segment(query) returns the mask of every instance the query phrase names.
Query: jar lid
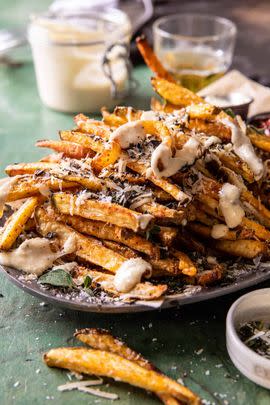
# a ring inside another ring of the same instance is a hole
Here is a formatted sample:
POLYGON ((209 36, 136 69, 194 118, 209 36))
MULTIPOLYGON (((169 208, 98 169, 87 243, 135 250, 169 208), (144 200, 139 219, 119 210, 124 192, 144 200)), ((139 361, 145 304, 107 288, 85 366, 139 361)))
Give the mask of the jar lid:
POLYGON ((232 361, 239 371, 249 379, 257 384, 266 388, 270 389, 270 360, 258 354, 247 346, 240 338, 237 331, 241 325, 248 322, 261 320, 270 322, 270 288, 260 289, 244 295, 237 300, 231 307, 227 315, 226 324, 226 341, 228 353, 232 361))

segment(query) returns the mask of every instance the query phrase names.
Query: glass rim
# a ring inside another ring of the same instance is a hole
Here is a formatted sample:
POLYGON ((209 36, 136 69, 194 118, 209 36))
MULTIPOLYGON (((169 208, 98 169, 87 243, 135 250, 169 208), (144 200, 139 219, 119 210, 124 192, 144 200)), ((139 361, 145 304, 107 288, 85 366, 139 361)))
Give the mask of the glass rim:
POLYGON ((214 41, 219 39, 233 36, 237 33, 237 29, 236 24, 232 21, 226 18, 213 15, 202 14, 196 13, 175 13, 177 14, 168 15, 157 19, 153 24, 153 32, 156 32, 162 36, 167 38, 191 40, 195 42, 200 42, 214 40, 214 41), (223 33, 219 34, 196 36, 180 34, 176 34, 170 33, 164 29, 160 28, 160 23, 161 24, 167 21, 181 17, 188 17, 186 16, 193 17, 198 17, 207 20, 217 21, 229 27, 229 30, 223 33))
MULTIPOLYGON (((121 10, 112 7, 105 11, 93 11, 86 13, 88 14, 78 12, 76 13, 67 14, 62 16, 58 16, 52 13, 48 13, 32 14, 30 17, 30 22, 28 26, 27 35, 27 40, 31 43, 29 32, 30 27, 35 24, 45 32, 48 31, 48 27, 43 26, 42 21, 53 21, 58 19, 63 22, 73 18, 88 20, 86 19, 98 20, 109 23, 113 23, 116 27, 118 26, 116 42, 123 40, 126 36, 131 35, 131 28, 129 19, 126 13, 121 10), (122 26, 126 25, 125 29, 121 29, 119 25, 119 17, 122 17, 122 26)), ((49 43, 53 45, 66 47, 73 46, 88 46, 107 45, 107 39, 110 35, 109 31, 105 36, 104 34, 104 39, 98 40, 91 40, 87 39, 78 41, 74 40, 66 41, 56 41, 48 40, 49 43)))

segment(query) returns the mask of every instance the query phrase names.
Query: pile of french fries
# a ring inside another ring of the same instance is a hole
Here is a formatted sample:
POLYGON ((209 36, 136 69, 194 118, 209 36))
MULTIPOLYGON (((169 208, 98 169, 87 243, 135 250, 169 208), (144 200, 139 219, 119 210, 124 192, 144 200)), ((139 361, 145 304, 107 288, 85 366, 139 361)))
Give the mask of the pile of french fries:
POLYGON ((111 335, 107 330, 90 328, 77 331, 73 336, 91 348, 81 347, 60 348, 52 349, 44 355, 44 362, 50 367, 56 367, 66 369, 80 373, 113 378, 117 381, 125 382, 152 392, 166 405, 190 404, 197 405, 201 403, 199 397, 186 387, 170 378, 166 376, 151 363, 140 354, 131 349, 121 340, 111 335))
MULTIPOLYGON (((1 232, 0 249, 6 251, 13 248, 20 235, 27 235, 34 232, 43 237, 50 236, 60 249, 72 234, 76 240, 76 249, 72 256, 68 255, 65 261, 75 260, 79 263, 72 274, 75 281, 80 282, 88 275, 92 281, 91 288, 98 286, 110 295, 120 298, 127 295, 116 290, 113 277, 125 261, 140 257, 152 265, 152 277, 148 279, 143 278, 128 294, 128 298, 148 300, 156 299, 167 293, 167 285, 161 277, 174 278, 180 285, 187 284, 207 286, 220 281, 224 275, 223 257, 253 259, 259 256, 266 259, 269 255, 270 225, 270 213, 261 186, 265 178, 257 181, 250 167, 235 154, 227 148, 231 138, 230 128, 220 122, 220 117, 231 119, 225 112, 204 102, 200 97, 179 85, 163 68, 144 38, 138 38, 138 46, 147 63, 156 76, 151 79, 153 88, 163 101, 153 98, 151 105, 152 110, 159 116, 158 120, 141 120, 143 111, 127 107, 116 107, 112 113, 103 108, 101 122, 80 114, 75 117, 76 128, 68 131, 59 131, 60 140, 39 140, 35 146, 52 149, 53 153, 34 163, 22 163, 10 165, 6 168, 7 175, 14 178, 5 202, 24 201, 7 220, 1 232), (195 134, 205 140, 212 136, 219 137, 219 145, 209 146, 194 162, 170 177, 157 177, 149 168, 153 150, 165 139, 178 151, 195 134), (241 190, 240 201, 245 214, 239 226, 228 230, 219 240, 210 236, 213 225, 226 224, 219 206, 219 193, 225 181, 235 185, 241 190), (111 134, 128 123, 140 120, 145 133, 145 140, 140 144, 123 148, 118 142, 111 139, 111 134), (175 122, 175 110, 187 115, 184 125, 175 122), (166 125, 170 119, 173 125, 166 125)), ((265 158, 270 150, 270 138, 248 128, 248 135, 257 152, 265 158)))

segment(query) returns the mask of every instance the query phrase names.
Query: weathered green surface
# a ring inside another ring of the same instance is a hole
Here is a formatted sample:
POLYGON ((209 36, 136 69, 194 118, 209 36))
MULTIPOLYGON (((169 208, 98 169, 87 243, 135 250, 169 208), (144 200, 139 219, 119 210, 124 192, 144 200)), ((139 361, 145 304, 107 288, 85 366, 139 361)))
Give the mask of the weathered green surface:
MULTIPOLYGON (((53 403, 58 405, 107 403, 108 402, 79 392, 58 393, 56 387, 68 380, 65 372, 49 369, 42 363, 42 353, 52 347, 63 345, 73 345, 72 334, 76 328, 87 327, 102 327, 110 329, 151 360, 166 373, 175 378, 183 378, 185 383, 210 403, 225 404, 266 405, 270 403, 270 396, 269 392, 257 386, 238 374, 228 357, 225 345, 225 316, 230 304, 237 296, 174 310, 127 316, 116 315, 86 314, 64 310, 48 305, 44 305, 37 299, 28 295, 15 287, 1 273, 0 278, 0 362, 2 366, 0 381, 0 405, 20 405, 53 403)), ((33 148, 35 140, 48 137, 56 137, 58 129, 70 128, 73 124, 71 116, 51 111, 42 106, 38 98, 32 64, 28 63, 18 69, 0 68, 0 145, 1 171, 7 163, 22 161, 30 161, 40 157, 43 153, 33 148)), ((20 21, 24 21, 29 11, 33 8, 37 8, 37 3, 29 1, 14 1, 8 7, 7 2, 0 1, 0 24, 16 25, 20 21)), ((156 399, 138 389, 134 389, 119 383, 110 383, 109 391, 119 393, 120 399, 119 404, 151 404, 158 403, 156 399)), ((149 73, 143 68, 138 68, 135 76, 140 80, 141 86, 137 97, 132 100, 132 104, 147 106, 151 92, 148 81, 149 73)), ((270 282, 263 285, 270 286, 270 282)))

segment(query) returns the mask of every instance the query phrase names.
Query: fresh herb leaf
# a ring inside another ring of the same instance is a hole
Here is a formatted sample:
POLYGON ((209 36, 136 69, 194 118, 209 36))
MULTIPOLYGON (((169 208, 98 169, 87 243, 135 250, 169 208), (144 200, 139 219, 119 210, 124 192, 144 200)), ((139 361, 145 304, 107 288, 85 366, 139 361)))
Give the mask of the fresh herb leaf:
POLYGON ((59 269, 54 269, 44 274, 40 277, 39 278, 38 283, 42 284, 46 284, 58 287, 67 287, 71 288, 76 286, 75 285, 70 274, 65 271, 64 269, 58 268, 59 269))
POLYGON ((91 287, 92 281, 91 277, 88 275, 87 275, 84 280, 84 287, 85 289, 91 287))
POLYGON ((235 118, 236 115, 235 114, 231 108, 226 108, 228 109, 224 109, 224 110, 230 117, 235 118))
POLYGON ((158 234, 160 232, 161 228, 159 226, 155 225, 153 227, 146 232, 146 239, 149 240, 153 240, 154 236, 158 234))

